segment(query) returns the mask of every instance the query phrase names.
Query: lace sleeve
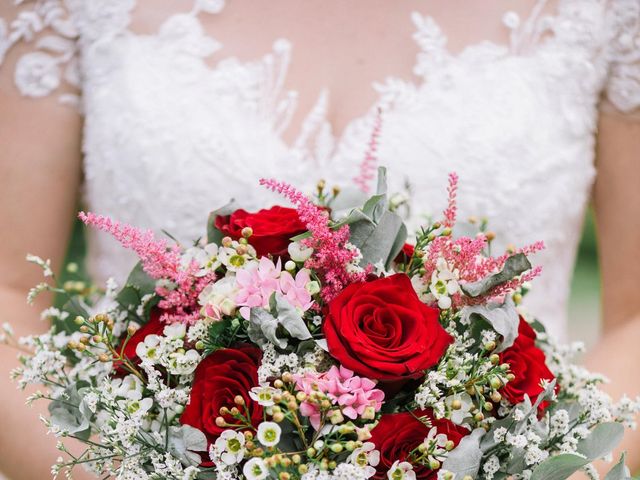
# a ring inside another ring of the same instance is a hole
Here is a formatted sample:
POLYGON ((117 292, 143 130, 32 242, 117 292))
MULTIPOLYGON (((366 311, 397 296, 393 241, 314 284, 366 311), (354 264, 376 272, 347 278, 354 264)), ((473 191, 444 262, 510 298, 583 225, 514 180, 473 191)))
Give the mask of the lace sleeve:
POLYGON ((608 80, 605 88, 606 98, 615 108, 624 113, 637 113, 640 109, 640 0, 611 0, 608 16, 609 37, 608 48, 609 71, 608 80))
POLYGON ((70 14, 63 0, 0 0, 7 3, 14 3, 13 6, 4 6, 0 8, 0 68, 13 68, 14 83, 21 94, 28 97, 43 97, 56 93, 62 103, 78 104, 78 95, 68 92, 76 90, 80 87, 80 77, 77 62, 77 32, 70 14), (16 49, 15 65, 10 65, 8 58, 9 52, 16 49))

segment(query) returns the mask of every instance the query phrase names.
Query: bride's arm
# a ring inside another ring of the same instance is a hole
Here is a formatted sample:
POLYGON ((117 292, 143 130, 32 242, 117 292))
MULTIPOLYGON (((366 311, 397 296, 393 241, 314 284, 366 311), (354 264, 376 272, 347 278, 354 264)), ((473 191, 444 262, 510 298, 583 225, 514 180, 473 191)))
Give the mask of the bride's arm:
MULTIPOLYGON (((42 298, 36 307, 27 307, 25 295, 29 288, 42 280, 41 272, 24 261, 26 253, 30 252, 53 260, 55 267, 59 267, 65 251, 76 204, 80 172, 80 116, 71 108, 59 104, 56 96, 35 100, 20 97, 13 84, 14 63, 21 53, 17 45, 0 68, 0 224, 3 234, 0 243, 0 323, 7 321, 15 328, 17 336, 45 331, 49 325, 39 319, 39 307, 43 307, 51 299, 42 298)), ((0 346, 0 385, 2 412, 0 416, 0 472, 12 480, 50 478, 50 466, 60 454, 55 448, 56 439, 45 435, 45 428, 38 419, 38 412, 47 406, 36 403, 32 409, 25 406, 26 393, 16 390, 16 384, 9 379, 9 371, 18 365, 16 351, 6 346, 0 346)), ((84 478, 84 471, 73 478, 84 478)))
MULTIPOLYGON (((640 375, 637 370, 640 363, 640 116, 612 112, 602 114, 599 126, 597 172, 595 195, 596 218, 602 280, 603 320, 603 337, 586 361, 590 369, 607 375, 612 381, 606 388, 615 399, 625 393, 632 398, 640 395, 640 375)), ((640 469, 640 429, 626 434, 623 446, 619 449, 628 451, 628 464, 634 473, 640 469)))

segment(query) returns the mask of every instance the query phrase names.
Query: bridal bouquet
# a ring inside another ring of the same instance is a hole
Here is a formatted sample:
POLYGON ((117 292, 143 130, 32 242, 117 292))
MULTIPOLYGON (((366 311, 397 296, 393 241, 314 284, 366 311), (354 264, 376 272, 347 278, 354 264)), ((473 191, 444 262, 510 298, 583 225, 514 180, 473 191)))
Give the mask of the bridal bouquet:
MULTIPOLYGON (((450 175, 449 205, 440 219, 427 222, 408 244, 406 227, 386 191, 384 169, 380 169, 378 192, 357 208, 346 208, 348 194, 319 185, 314 197, 307 197, 288 184, 266 179, 261 185, 283 195, 294 208, 278 206, 251 213, 232 204, 210 214, 207 237, 185 246, 89 212, 79 216, 88 225, 108 232, 141 259, 121 290, 111 281, 104 291, 57 284, 47 261, 29 256, 55 281, 39 284, 29 297, 49 289, 69 298, 64 309, 49 309, 44 316, 60 318, 67 328, 20 340, 34 353, 22 356, 23 367, 14 373, 21 385, 42 384, 47 389, 28 398, 48 400, 49 416, 43 421, 56 437, 78 439, 86 446, 83 454, 71 454, 61 441, 57 448, 68 455, 51 468, 56 476, 82 464, 102 478, 135 479, 355 480, 360 479, 502 479, 561 480, 582 469, 595 476, 591 462, 609 455, 638 410, 638 403, 627 399, 616 405, 597 386, 603 380, 570 361, 580 346, 558 346, 537 321, 527 317, 519 304, 540 268, 533 268, 527 257, 544 246, 536 244, 494 256, 487 254, 493 237, 482 222, 471 235, 461 235, 456 220, 456 175, 450 175)), ((630 479, 623 457, 612 469, 606 480, 630 479)))

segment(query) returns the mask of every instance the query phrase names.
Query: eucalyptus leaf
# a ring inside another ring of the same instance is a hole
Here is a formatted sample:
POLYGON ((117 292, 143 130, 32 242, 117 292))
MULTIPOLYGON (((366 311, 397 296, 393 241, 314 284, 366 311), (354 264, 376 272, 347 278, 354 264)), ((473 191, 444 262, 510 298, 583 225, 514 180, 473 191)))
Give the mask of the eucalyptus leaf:
POLYGON ((86 406, 81 407, 84 392, 89 385, 87 381, 80 381, 70 385, 60 394, 60 396, 51 402, 48 407, 51 423, 64 431, 84 439, 88 438, 90 434, 90 425, 91 413, 86 406))
POLYGON ((350 237, 350 242, 359 248, 363 257, 361 264, 365 265, 381 263, 388 267, 402 247, 407 237, 407 231, 402 219, 399 215, 388 211, 384 211, 378 223, 373 223, 368 220, 362 220, 350 225, 351 236, 350 237))
POLYGON ((493 304, 470 306, 464 307, 461 313, 463 323, 468 319, 473 320, 473 316, 477 315, 485 319, 497 333, 504 338, 495 352, 499 353, 513 345, 518 334, 519 321, 519 315, 511 298, 508 296, 503 304, 493 304))
POLYGON ((546 460, 536 467, 531 475, 530 480, 566 480, 581 468, 590 463, 589 460, 574 454, 562 454, 552 457, 546 460))
POLYGON ((306 340, 312 338, 312 336, 300 312, 287 301, 286 297, 280 294, 276 294, 275 297, 277 312, 277 320, 279 324, 283 326, 288 333, 293 337, 300 340, 306 340))
POLYGON ((624 432, 623 426, 617 423, 611 422, 598 425, 592 430, 590 435, 585 439, 579 442, 576 450, 583 456, 572 454, 563 454, 551 457, 543 462, 534 469, 531 480, 565 480, 581 468, 590 463, 611 453, 621 440, 624 432))
POLYGON ((620 423, 612 422, 608 422, 596 426, 588 437, 580 441, 577 447, 577 451, 591 460, 596 460, 605 456, 612 452, 621 441, 624 434, 624 428, 620 423))
POLYGON ((351 211, 364 204, 367 200, 367 196, 365 193, 358 189, 350 187, 346 187, 341 189, 338 195, 333 199, 329 205, 331 212, 332 219, 335 221, 340 221, 346 217, 351 211))
POLYGON ((247 333, 251 341, 262 347, 269 342, 282 349, 286 348, 288 344, 287 339, 278 339, 277 334, 278 320, 268 311, 262 308, 257 307, 250 310, 250 323, 247 329, 247 333))
POLYGON ((207 439, 204 433, 197 429, 188 425, 183 425, 179 427, 174 426, 169 428, 168 448, 170 453, 180 460, 186 466, 198 466, 202 461, 200 454, 195 452, 207 452, 207 439))
POLYGON ((395 213, 388 210, 387 199, 386 169, 381 166, 378 170, 378 184, 377 193, 368 199, 361 208, 354 208, 345 218, 335 225, 335 229, 345 225, 349 225, 350 231, 350 243, 358 247, 362 254, 363 258, 361 262, 363 266, 383 263, 387 269, 403 246, 407 236, 407 230, 401 217, 395 213))
POLYGON ((625 453, 622 453, 620 459, 612 469, 606 475, 604 480, 628 480, 631 478, 629 470, 625 464, 625 453))
POLYGON ((454 473, 456 478, 462 478, 468 475, 475 479, 477 476, 481 461, 483 456, 483 452, 480 448, 480 441, 485 434, 485 430, 479 428, 474 430, 471 434, 463 438, 455 449, 448 454, 442 465, 442 469, 454 473))
POLYGON ((250 311, 250 323, 247 330, 250 339, 255 343, 262 347, 267 341, 282 349, 288 348, 288 339, 278 337, 278 328, 281 326, 291 337, 302 341, 311 339, 312 336, 300 312, 287 301, 286 297, 280 294, 274 294, 270 299, 270 311, 263 308, 252 308, 250 311))
POLYGON ((215 227, 217 217, 230 215, 239 208, 239 207, 235 199, 231 199, 227 204, 211 212, 208 217, 207 224, 207 243, 213 243, 220 244, 222 239, 224 236, 222 232, 215 227))
POLYGON ((460 286, 465 294, 472 297, 477 297, 486 293, 495 287, 508 281, 513 279, 531 268, 531 265, 525 254, 519 253, 509 257, 505 262, 503 269, 498 273, 489 276, 478 281, 465 284, 460 286))

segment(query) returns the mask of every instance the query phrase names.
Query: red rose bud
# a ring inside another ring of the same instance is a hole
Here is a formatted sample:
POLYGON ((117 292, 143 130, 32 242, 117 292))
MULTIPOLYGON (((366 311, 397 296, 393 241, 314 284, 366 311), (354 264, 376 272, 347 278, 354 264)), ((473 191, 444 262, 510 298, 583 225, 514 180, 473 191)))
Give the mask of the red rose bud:
MULTIPOLYGON (((136 365, 140 360, 137 355, 136 348, 150 334, 161 335, 166 324, 160 321, 160 317, 165 312, 161 309, 156 307, 151 309, 149 321, 138 329, 134 331, 127 342, 125 337, 122 339, 119 354, 136 365)), ((122 362, 114 362, 114 368, 117 375, 125 375, 131 373, 122 366, 122 362)), ((130 334, 134 329, 128 330, 127 333, 130 334)))
POLYGON ((247 238, 247 233, 252 232, 247 241, 255 248, 259 258, 270 254, 274 256, 288 257, 287 250, 291 238, 307 231, 306 226, 301 222, 295 209, 277 206, 267 209, 263 209, 253 214, 242 209, 237 210, 228 216, 218 216, 215 221, 215 227, 225 235, 237 240, 241 238, 247 238))
POLYGON ((439 323, 439 311, 422 303, 413 289, 409 277, 404 274, 397 274, 392 276, 361 284, 352 284, 342 291, 328 306, 328 314, 323 326, 328 345, 329 353, 345 367, 362 376, 383 381, 398 381, 421 377, 425 370, 437 364, 453 340, 439 323))
POLYGON ((410 453, 421 445, 433 426, 439 434, 444 434, 454 447, 458 445, 463 437, 471 433, 466 428, 457 425, 446 419, 435 419, 430 410, 420 410, 412 412, 406 412, 383 415, 375 428, 371 432, 372 436, 370 440, 380 452, 380 460, 373 480, 387 480, 387 472, 396 460, 401 461, 409 461, 413 466, 417 480, 431 480, 437 478, 437 469, 432 469, 428 466, 411 462, 410 453), (427 416, 432 427, 426 425, 417 418, 427 416))
MULTIPOLYGON (((546 358, 544 352, 535 345, 536 333, 524 319, 520 316, 519 333, 513 345, 500 354, 500 363, 507 363, 514 378, 505 385, 500 391, 501 395, 514 405, 522 402, 526 393, 533 402, 544 389, 541 385, 542 380, 552 381, 555 377, 546 364, 546 358)), ((541 409, 546 406, 546 402, 542 402, 541 409)))
POLYGON ((251 422, 256 427, 262 420, 263 410, 261 406, 250 398, 249 393, 252 388, 258 385, 258 376, 257 372, 261 357, 261 349, 251 346, 244 346, 236 349, 220 349, 205 358, 198 366, 195 371, 190 399, 180 419, 181 424, 189 425, 202 431, 206 436, 209 443, 213 443, 226 428, 225 424, 238 424, 238 420, 232 417, 231 412, 236 405, 242 404, 241 412, 245 415, 245 407, 249 411, 251 422), (221 416, 224 420, 224 424, 215 420, 221 416))

